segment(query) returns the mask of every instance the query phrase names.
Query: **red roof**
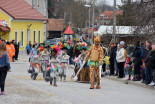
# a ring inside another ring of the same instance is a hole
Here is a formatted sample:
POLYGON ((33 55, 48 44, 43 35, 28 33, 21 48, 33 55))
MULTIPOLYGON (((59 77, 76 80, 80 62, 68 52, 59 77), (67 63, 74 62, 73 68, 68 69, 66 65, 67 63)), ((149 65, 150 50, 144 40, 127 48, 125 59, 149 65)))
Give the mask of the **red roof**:
POLYGON ((47 18, 45 17, 36 10, 31 6, 23 0, 0 0, 0 9, 1 9, 10 15, 12 18, 17 19, 36 20, 47 20, 47 18))
POLYGON ((63 30, 65 27, 65 23, 64 19, 48 19, 48 31, 63 31, 63 30))
POLYGON ((4 27, 1 25, 0 26, 0 31, 7 32, 11 31, 10 30, 10 28, 8 26, 4 27))
MULTIPOLYGON (((107 18, 103 18, 106 19, 113 19, 113 11, 105 11, 101 13, 104 15, 109 17, 107 18)), ((116 11, 116 15, 121 15, 122 13, 122 11, 116 11)))
POLYGON ((74 33, 71 27, 70 28, 70 24, 65 31, 64 34, 74 34, 74 33))

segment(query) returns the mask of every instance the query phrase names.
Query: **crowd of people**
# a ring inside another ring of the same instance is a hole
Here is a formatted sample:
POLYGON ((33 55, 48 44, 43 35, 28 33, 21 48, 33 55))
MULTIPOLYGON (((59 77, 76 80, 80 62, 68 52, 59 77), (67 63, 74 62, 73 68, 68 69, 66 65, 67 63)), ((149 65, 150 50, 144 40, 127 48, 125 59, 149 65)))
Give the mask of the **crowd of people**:
MULTIPOLYGON (((102 73, 107 71, 106 70, 109 66, 110 72, 109 76, 117 76, 117 78, 124 78, 127 73, 128 73, 128 78, 127 80, 137 81, 141 81, 147 85, 154 86, 155 86, 155 43, 151 43, 150 41, 146 41, 145 44, 138 41, 133 48, 134 48, 130 54, 128 51, 128 46, 124 43, 126 42, 122 41, 118 44, 114 43, 110 44, 110 47, 104 48, 106 47, 102 47, 101 48, 102 44, 100 44, 100 38, 96 37, 94 39, 94 45, 89 46, 84 42, 79 42, 75 43, 70 41, 67 43, 61 42, 63 43, 59 42, 57 44, 51 45, 46 46, 46 44, 40 44, 34 43, 32 46, 31 41, 27 44, 26 49, 27 55, 31 56, 29 57, 30 67, 28 71, 31 73, 31 78, 35 80, 39 72, 43 72, 43 77, 45 81, 50 82, 50 84, 54 83, 53 86, 57 86, 56 82, 57 76, 58 74, 60 78, 60 81, 62 81, 62 77, 64 77, 64 81, 66 81, 66 71, 68 67, 69 64, 73 64, 76 68, 80 69, 87 62, 89 67, 90 77, 91 86, 90 89, 94 89, 94 70, 96 71, 97 83, 96 89, 100 89, 100 79, 99 74, 100 66, 102 66, 101 71, 102 69, 102 73)), ((15 62, 13 61, 18 60, 19 48, 19 44, 15 43, 14 39, 11 42, 0 39, 0 80, 1 94, 4 95, 5 93, 4 94, 5 79, 7 75, 7 71, 11 70, 10 69, 10 62, 15 62)), ((75 70, 73 76, 75 76, 76 75, 75 70)))
POLYGON ((118 78, 124 78, 126 73, 127 72, 129 76, 127 80, 138 81, 143 81, 141 82, 147 84, 145 85, 155 86, 155 44, 150 42, 151 41, 146 41, 146 43, 145 44, 138 41, 134 47, 134 49, 131 54, 127 54, 127 49, 128 47, 126 46, 124 41, 122 41, 118 44, 111 44, 110 51, 110 60, 109 58, 110 64, 110 75, 118 76, 118 78), (133 75, 133 77, 131 80, 131 76, 133 75))

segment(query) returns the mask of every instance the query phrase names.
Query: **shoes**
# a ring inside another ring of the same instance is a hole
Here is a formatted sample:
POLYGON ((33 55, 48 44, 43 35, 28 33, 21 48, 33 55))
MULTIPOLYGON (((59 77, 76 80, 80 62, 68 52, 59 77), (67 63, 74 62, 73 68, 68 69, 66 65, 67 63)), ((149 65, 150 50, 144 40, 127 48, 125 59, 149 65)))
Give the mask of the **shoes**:
POLYGON ((140 79, 136 78, 134 79, 131 80, 133 81, 140 81, 140 79))
POLYGON ((129 77, 127 80, 131 80, 129 77))
POLYGON ((155 86, 155 82, 150 82, 152 83, 148 84, 150 86, 155 86))
POLYGON ((7 95, 3 92, 2 91, 0 95, 7 95))
POLYGON ((97 83, 96 89, 100 89, 101 88, 99 83, 98 85, 97 83))
POLYGON ((52 81, 50 81, 50 85, 52 85, 52 81))
POLYGON ((57 87, 57 84, 54 84, 55 87, 57 87))
POLYGON ((90 89, 94 89, 94 84, 91 84, 91 85, 90 89))

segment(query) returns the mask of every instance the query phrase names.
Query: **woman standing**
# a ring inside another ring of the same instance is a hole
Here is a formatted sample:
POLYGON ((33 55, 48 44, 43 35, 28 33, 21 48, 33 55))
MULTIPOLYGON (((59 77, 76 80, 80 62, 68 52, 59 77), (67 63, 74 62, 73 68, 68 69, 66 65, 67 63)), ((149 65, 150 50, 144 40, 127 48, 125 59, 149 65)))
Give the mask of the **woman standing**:
POLYGON ((124 52, 125 48, 124 50, 124 44, 119 45, 118 43, 118 45, 116 55, 117 65, 118 63, 119 74, 118 78, 123 78, 124 74, 124 70, 125 56, 125 50, 124 52))
POLYGON ((8 54, 6 50, 6 44, 5 43, 1 43, 0 46, 0 81, 1 95, 5 95, 4 90, 5 84, 5 80, 7 75, 7 71, 10 69, 10 65, 9 58, 8 54))

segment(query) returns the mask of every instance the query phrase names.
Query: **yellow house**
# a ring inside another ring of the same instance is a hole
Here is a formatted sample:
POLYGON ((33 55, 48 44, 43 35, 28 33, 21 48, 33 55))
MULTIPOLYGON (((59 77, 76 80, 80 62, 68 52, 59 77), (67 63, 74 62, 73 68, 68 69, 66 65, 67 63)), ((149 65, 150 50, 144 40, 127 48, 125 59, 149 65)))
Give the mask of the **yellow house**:
POLYGON ((25 50, 26 45, 30 40, 32 44, 35 42, 39 43, 43 42, 45 34, 43 28, 44 30, 44 23, 47 22, 47 18, 42 15, 31 6, 23 0, 0 0, 0 20, 4 20, 8 23, 7 27, 0 26, 0 37, 9 41, 14 40, 18 43, 19 41, 20 45, 20 50, 25 50))

